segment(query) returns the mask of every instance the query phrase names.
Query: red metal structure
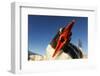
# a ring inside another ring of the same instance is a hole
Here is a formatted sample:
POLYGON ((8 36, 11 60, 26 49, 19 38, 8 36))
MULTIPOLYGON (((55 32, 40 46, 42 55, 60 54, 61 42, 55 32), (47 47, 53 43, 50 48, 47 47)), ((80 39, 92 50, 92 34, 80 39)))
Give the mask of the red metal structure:
POLYGON ((75 22, 75 20, 73 20, 66 26, 65 27, 62 32, 61 32, 57 42, 57 47, 56 45, 55 51, 52 57, 56 57, 54 56, 61 50, 65 43, 68 44, 69 42, 70 37, 71 33, 71 30, 75 22))

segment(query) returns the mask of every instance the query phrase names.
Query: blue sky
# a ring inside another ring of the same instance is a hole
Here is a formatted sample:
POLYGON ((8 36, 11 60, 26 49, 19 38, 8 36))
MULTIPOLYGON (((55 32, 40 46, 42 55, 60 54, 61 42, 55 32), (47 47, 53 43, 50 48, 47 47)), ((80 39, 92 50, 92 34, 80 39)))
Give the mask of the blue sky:
POLYGON ((87 42, 88 38, 88 17, 82 17, 66 16, 50 16, 34 15, 28 15, 28 49, 33 52, 36 53, 43 55, 45 54, 47 45, 48 45, 53 38, 56 34, 59 29, 60 28, 65 26, 71 21, 74 19, 76 20, 76 24, 75 22, 73 29, 72 27, 72 32, 71 43, 75 44, 76 46, 77 44, 79 39, 80 39, 82 43, 82 47, 85 53, 89 52, 88 51, 88 40, 87 42))

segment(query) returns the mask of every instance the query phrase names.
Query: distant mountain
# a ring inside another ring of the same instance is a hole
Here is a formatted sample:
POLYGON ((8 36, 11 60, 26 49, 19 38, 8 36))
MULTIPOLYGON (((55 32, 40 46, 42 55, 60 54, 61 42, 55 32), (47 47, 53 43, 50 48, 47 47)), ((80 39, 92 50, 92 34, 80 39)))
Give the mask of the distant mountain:
POLYGON ((28 55, 37 55, 37 54, 30 51, 28 51, 28 55))
POLYGON ((30 58, 29 59, 30 55, 37 55, 42 56, 42 55, 35 53, 31 52, 33 51, 28 51, 28 61, 30 58))

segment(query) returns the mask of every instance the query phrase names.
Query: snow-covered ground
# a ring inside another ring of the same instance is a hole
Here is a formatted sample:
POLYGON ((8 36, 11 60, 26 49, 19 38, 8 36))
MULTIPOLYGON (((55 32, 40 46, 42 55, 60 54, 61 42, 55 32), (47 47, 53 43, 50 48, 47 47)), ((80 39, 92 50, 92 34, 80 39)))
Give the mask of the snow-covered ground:
MULTIPOLYGON (((53 53, 54 53, 55 49, 50 46, 52 45, 48 45, 46 49, 46 54, 42 56, 43 55, 34 54, 36 55, 29 55, 30 60, 35 61, 49 60, 62 60, 67 59, 65 60, 72 59, 72 58, 69 54, 65 53, 62 51, 61 51, 54 57, 52 57, 53 53)), ((83 52, 83 58, 87 58, 87 54, 86 56, 83 52)), ((81 48, 81 50, 82 50, 82 49, 81 48)))

